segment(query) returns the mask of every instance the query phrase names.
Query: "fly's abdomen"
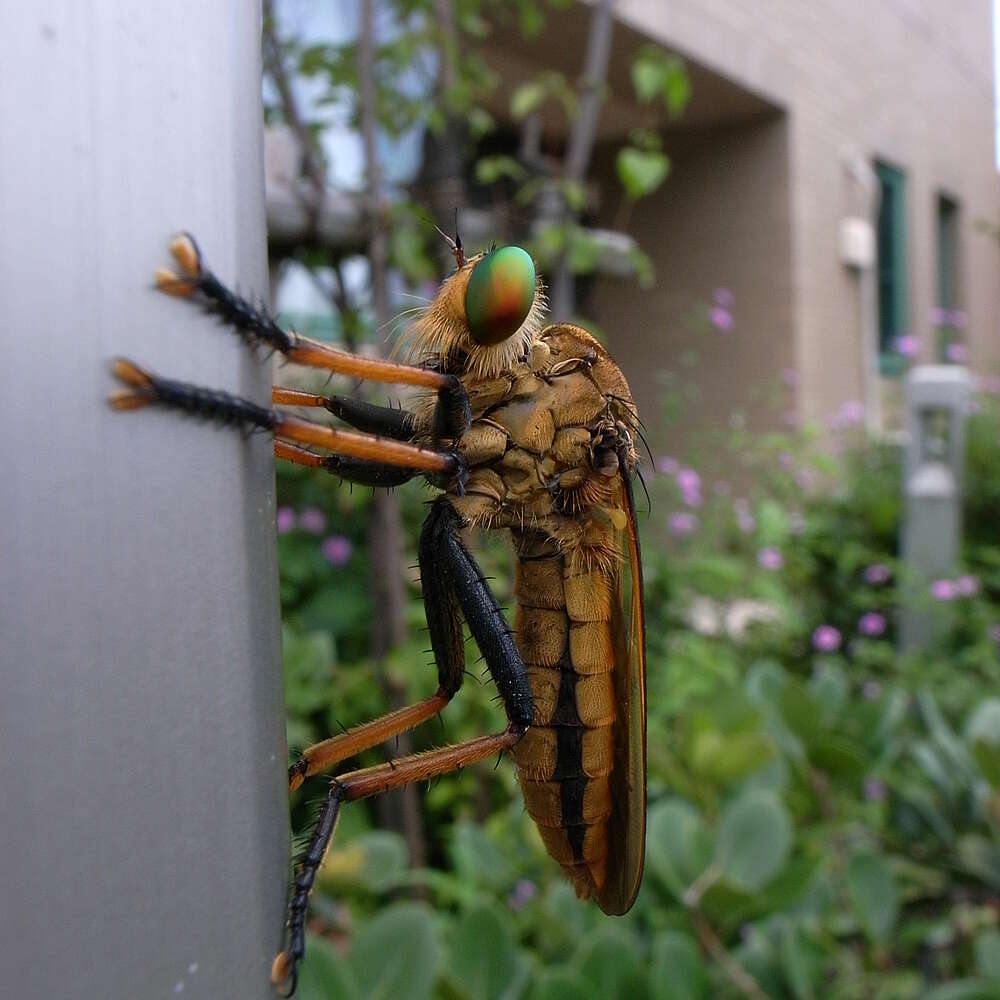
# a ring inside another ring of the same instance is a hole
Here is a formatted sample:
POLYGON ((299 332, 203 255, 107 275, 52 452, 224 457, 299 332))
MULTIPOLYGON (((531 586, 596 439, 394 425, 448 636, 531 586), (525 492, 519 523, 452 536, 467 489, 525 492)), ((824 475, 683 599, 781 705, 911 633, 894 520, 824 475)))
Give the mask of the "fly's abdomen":
POLYGON ((607 822, 613 810, 610 789, 615 713, 611 624, 613 592, 610 576, 601 570, 574 571, 567 559, 554 550, 551 540, 527 531, 514 539, 518 553, 516 585, 517 609, 515 628, 517 643, 528 672, 535 702, 534 724, 514 751, 527 809, 537 825, 550 855, 560 863, 582 897, 595 896, 605 882, 608 849, 607 822))

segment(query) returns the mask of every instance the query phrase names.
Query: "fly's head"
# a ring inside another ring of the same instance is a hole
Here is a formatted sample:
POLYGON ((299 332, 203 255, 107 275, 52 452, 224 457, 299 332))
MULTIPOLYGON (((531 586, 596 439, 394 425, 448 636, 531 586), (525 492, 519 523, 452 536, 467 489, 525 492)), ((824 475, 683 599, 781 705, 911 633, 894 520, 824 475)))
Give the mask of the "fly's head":
POLYGON ((424 314, 405 335, 411 360, 422 363, 434 358, 443 370, 482 379, 496 378, 527 355, 541 328, 545 305, 544 289, 528 253, 515 245, 496 248, 466 260, 458 243, 455 251, 458 268, 445 281, 424 314))

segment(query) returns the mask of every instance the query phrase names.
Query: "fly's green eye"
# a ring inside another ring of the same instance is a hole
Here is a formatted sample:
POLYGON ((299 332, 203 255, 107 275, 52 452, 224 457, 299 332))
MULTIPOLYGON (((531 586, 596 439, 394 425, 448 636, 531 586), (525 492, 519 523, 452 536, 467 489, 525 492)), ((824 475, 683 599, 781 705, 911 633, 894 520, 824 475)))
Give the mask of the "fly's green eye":
POLYGON ((477 343, 484 346, 500 343, 518 330, 531 310, 535 293, 535 267, 528 253, 519 247, 506 246, 489 253, 476 264, 469 279, 465 297, 465 311, 470 334, 477 343))

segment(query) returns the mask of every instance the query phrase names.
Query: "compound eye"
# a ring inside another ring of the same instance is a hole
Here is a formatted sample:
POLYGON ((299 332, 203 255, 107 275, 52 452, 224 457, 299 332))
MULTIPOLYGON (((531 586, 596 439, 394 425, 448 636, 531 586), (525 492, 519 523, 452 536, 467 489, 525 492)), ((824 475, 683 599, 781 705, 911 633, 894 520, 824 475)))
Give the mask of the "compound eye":
POLYGON ((469 279, 465 296, 466 319, 471 336, 481 347, 499 343, 516 333, 530 312, 534 300, 536 279, 533 261, 527 252, 517 246, 506 246, 490 252, 475 265, 469 279))

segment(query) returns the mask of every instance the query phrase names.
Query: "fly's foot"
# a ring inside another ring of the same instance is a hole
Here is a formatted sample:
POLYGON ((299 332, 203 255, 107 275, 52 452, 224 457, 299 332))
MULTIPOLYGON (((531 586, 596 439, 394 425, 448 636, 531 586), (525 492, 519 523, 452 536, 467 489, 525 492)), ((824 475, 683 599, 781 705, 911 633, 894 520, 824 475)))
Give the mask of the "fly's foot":
POLYGON ((273 960, 271 972, 271 983, 283 998, 289 998, 294 994, 297 987, 297 962, 302 958, 301 954, 295 955, 289 950, 285 950, 278 953, 273 960))
POLYGON ((155 273, 155 283, 157 288, 165 293, 179 297, 190 297, 194 292, 203 273, 201 253, 193 237, 187 233, 180 233, 171 241, 169 249, 180 268, 180 275, 169 268, 158 268, 155 273))

